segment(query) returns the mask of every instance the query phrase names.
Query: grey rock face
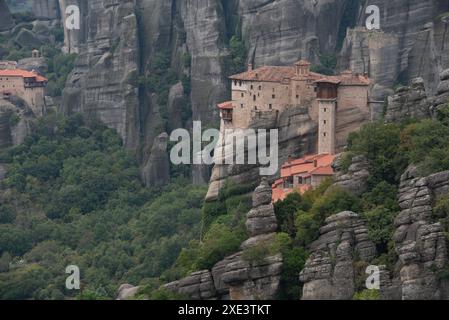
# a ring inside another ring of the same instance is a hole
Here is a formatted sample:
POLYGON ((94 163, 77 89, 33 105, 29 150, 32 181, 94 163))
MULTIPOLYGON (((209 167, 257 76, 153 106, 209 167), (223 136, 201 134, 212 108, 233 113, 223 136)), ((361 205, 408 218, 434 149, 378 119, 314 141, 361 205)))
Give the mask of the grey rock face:
POLYGON ((116 129, 124 141, 126 147, 131 150, 136 150, 139 144, 140 121, 139 112, 138 84, 139 68, 138 64, 139 56, 137 32, 137 21, 134 9, 134 1, 118 1, 94 0, 88 2, 88 9, 85 24, 90 26, 83 49, 76 60, 75 67, 67 82, 63 97, 63 111, 69 114, 79 112, 101 120, 110 127, 116 129))
POLYGON ((0 98, 0 147, 7 147, 20 144, 24 141, 25 137, 31 132, 31 128, 33 123, 39 115, 35 115, 29 106, 22 99, 12 96, 9 102, 0 98), (18 121, 12 121, 13 117, 18 119, 18 121))
POLYGON ((388 98, 388 105, 387 112, 385 116, 386 121, 391 122, 398 122, 410 118, 416 118, 418 119, 427 118, 431 116, 430 108, 431 104, 427 96, 423 78, 415 78, 409 87, 400 87, 396 90, 394 95, 388 98))
POLYGON ((394 237, 396 251, 399 257, 399 266, 400 272, 397 277, 400 284, 399 291, 403 300, 437 300, 449 298, 446 288, 447 283, 438 276, 448 262, 448 250, 443 228, 440 223, 433 223, 431 218, 433 201, 438 195, 447 194, 449 187, 449 172, 442 172, 425 178, 419 177, 415 167, 411 167, 402 175, 398 199, 402 211, 395 220, 396 231, 394 237))
POLYGON ((352 160, 352 162, 346 174, 341 170, 341 158, 337 158, 334 164, 335 169, 337 173, 335 177, 335 185, 340 187, 347 191, 356 195, 361 195, 366 192, 368 188, 369 168, 369 164, 364 156, 355 156, 352 160))
POLYGON ((239 252, 227 257, 218 263, 210 270, 196 272, 183 279, 167 284, 164 288, 187 296, 192 299, 215 299, 248 300, 267 300, 274 299, 279 288, 280 278, 282 267, 282 254, 271 254, 260 261, 248 261, 244 252, 260 245, 268 245, 274 241, 277 224, 273 208, 271 204, 271 188, 265 179, 261 184, 256 190, 253 196, 253 209, 248 213, 247 228, 251 237, 242 244, 239 252))
POLYGON ((20 32, 17 35, 14 40, 18 44, 22 47, 29 48, 41 48, 39 47, 43 44, 42 42, 36 34, 26 29, 22 28, 20 32))
MULTIPOLYGON (((268 129, 277 128, 279 133, 279 155, 278 164, 281 165, 287 161, 290 156, 301 156, 312 153, 316 151, 317 132, 318 132, 317 124, 310 118, 307 108, 298 106, 292 106, 280 114, 273 114, 272 118, 266 117, 267 121, 263 121, 256 123, 259 125, 251 127, 257 129, 268 129)), ((236 183, 258 183, 260 180, 260 171, 258 165, 215 165, 213 169, 206 200, 211 201, 218 199, 219 192, 224 185, 226 180, 229 179, 236 183)))
POLYGON ((162 186, 168 183, 170 176, 170 171, 169 158, 167 153, 168 135, 167 133, 163 133, 156 138, 153 145, 150 155, 146 163, 143 167, 141 171, 143 181, 146 186, 162 186))
POLYGON ((45 19, 52 20, 59 19, 60 16, 59 11, 59 5, 58 0, 33 0, 33 14, 39 19, 45 19))
POLYGON ((352 212, 343 212, 326 219, 326 225, 320 229, 320 238, 312 244, 310 249, 311 255, 307 261, 304 269, 300 274, 300 281, 304 283, 303 292, 303 300, 324 300, 328 299, 337 300, 346 300, 351 299, 355 293, 355 283, 356 273, 354 269, 354 251, 358 256, 361 261, 368 262, 376 256, 376 249, 374 243, 368 239, 368 231, 364 225, 363 220, 356 214, 352 212))
POLYGON ((438 110, 448 105, 449 103, 449 69, 445 69, 440 75, 441 82, 440 83, 437 89, 437 95, 434 97, 432 110, 438 110))
POLYGON ((348 34, 344 44, 339 63, 342 68, 354 67, 353 72, 369 72, 370 76, 383 86, 390 87, 399 79, 407 83, 413 78, 420 77, 424 78, 426 90, 433 95, 438 84, 438 75, 441 71, 449 66, 448 53, 447 47, 449 42, 449 37, 446 32, 448 24, 447 15, 441 13, 449 11, 449 3, 431 0, 399 0, 395 1, 381 0, 375 0, 368 3, 362 3, 359 12, 357 27, 348 34), (369 31, 364 28, 368 15, 363 14, 367 5, 377 5, 381 12, 381 31, 369 31))
POLYGON ((287 0, 271 1, 249 0, 239 0, 238 5, 238 14, 242 22, 243 39, 248 39, 250 57, 252 57, 256 66, 267 64, 291 64, 302 58, 317 62, 320 52, 329 52, 335 50, 338 37, 338 30, 345 8, 350 1, 303 1, 287 0))
POLYGON ((13 28, 14 24, 11 13, 5 1, 6 0, 0 0, 0 32, 9 30, 13 28))
POLYGON ((127 300, 132 298, 135 297, 138 292, 140 288, 138 287, 133 286, 129 284, 124 284, 120 286, 118 290, 118 295, 116 300, 127 300))

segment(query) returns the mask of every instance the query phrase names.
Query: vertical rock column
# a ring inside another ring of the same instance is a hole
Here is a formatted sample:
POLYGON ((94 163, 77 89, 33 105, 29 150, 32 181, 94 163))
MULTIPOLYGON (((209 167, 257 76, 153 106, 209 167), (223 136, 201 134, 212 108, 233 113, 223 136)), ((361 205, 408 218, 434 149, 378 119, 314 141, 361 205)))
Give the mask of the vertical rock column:
POLYGON ((312 244, 310 249, 311 255, 307 261, 304 269, 300 274, 300 281, 304 283, 303 292, 303 300, 348 300, 352 299, 355 293, 356 275, 354 264, 356 257, 361 261, 370 262, 376 255, 376 249, 374 244, 368 237, 368 231, 365 226, 363 221, 357 214, 347 211, 332 216, 326 219, 326 225, 320 229, 320 238, 312 244))
POLYGON ((399 203, 402 210, 395 220, 396 231, 394 237, 396 251, 399 257, 400 269, 399 279, 401 286, 403 300, 421 300, 442 299, 446 295, 441 290, 439 274, 448 262, 446 241, 441 223, 431 223, 432 207, 432 190, 429 183, 429 178, 420 178, 415 167, 410 167, 401 178, 399 197, 399 203))

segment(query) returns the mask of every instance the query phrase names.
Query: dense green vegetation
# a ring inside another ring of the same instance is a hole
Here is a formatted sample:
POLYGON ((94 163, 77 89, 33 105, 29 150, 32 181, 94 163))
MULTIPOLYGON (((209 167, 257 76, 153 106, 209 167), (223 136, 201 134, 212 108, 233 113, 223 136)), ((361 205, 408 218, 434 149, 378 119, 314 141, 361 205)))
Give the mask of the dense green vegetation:
POLYGON ((76 296, 81 299, 114 298, 118 285, 123 283, 144 284, 161 279, 173 277, 168 272, 182 250, 191 240, 200 238, 201 212, 206 187, 193 187, 183 180, 176 181, 162 190, 143 188, 138 178, 137 162, 123 149, 121 140, 115 132, 95 121, 85 122, 80 115, 68 118, 52 115, 40 120, 34 131, 23 144, 4 151, 1 156, 3 162, 8 162, 10 169, 6 178, 2 183, 0 215, 0 299, 25 299, 34 298, 57 299, 76 296), (65 267, 72 264, 80 266, 82 291, 76 292, 65 290, 65 267))
POLYGON ((335 75, 335 70, 337 66, 337 56, 334 54, 321 54, 319 57, 319 64, 312 65, 311 67, 311 71, 314 72, 326 75, 335 75))

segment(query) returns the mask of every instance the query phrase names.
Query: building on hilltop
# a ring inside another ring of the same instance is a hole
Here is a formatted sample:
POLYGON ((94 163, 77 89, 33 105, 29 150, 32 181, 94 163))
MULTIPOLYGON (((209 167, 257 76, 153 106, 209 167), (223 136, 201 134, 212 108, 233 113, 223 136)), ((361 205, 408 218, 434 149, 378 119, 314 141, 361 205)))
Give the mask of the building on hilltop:
POLYGON ((303 193, 320 185, 324 180, 333 176, 334 172, 332 165, 335 159, 335 155, 327 154, 321 154, 317 155, 310 155, 296 160, 290 159, 281 167, 281 178, 274 183, 272 187, 273 191, 272 199, 274 203, 280 200, 284 200, 287 196, 293 192, 303 193))
POLYGON ((221 116, 221 129, 236 128, 242 129, 250 127, 254 120, 267 114, 276 115, 290 107, 300 106, 308 108, 310 118, 319 124, 318 153, 325 153, 332 154, 342 151, 346 143, 349 133, 359 128, 362 123, 370 119, 370 111, 369 92, 371 83, 369 78, 365 75, 354 74, 349 70, 337 76, 327 76, 310 71, 310 63, 302 59, 293 66, 265 66, 254 69, 250 64, 247 71, 230 77, 232 84, 232 100, 218 105, 221 116))
POLYGON ((36 116, 42 116, 44 112, 45 102, 45 88, 47 83, 47 79, 33 71, 28 71, 20 69, 5 69, 0 71, 0 97, 6 100, 10 100, 11 96, 16 96, 24 100, 30 107, 36 116))

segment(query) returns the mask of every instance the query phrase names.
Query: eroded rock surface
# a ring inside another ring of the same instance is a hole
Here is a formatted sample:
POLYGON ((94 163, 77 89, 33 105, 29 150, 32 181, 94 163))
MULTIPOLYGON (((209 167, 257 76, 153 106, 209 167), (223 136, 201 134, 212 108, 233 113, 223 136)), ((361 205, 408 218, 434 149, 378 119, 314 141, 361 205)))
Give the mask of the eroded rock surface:
POLYGON ((253 208, 248 214, 248 219, 246 224, 250 238, 241 244, 240 251, 220 261, 210 270, 196 272, 183 279, 167 284, 164 288, 187 296, 193 299, 220 299, 243 300, 267 300, 274 299, 279 288, 280 276, 282 269, 282 255, 278 253, 270 254, 259 261, 248 261, 245 255, 246 250, 250 250, 256 246, 272 244, 275 239, 277 224, 273 206, 271 204, 271 188, 265 179, 255 191, 253 195, 253 208))
POLYGON ((356 214, 352 212, 342 212, 326 219, 326 225, 320 229, 320 238, 311 245, 310 250, 311 254, 307 261, 304 269, 300 274, 300 281, 304 283, 303 292, 303 300, 348 300, 352 299, 356 289, 356 272, 354 268, 354 263, 356 260, 367 262, 371 261, 376 255, 376 249, 374 244, 368 237, 368 231, 365 226, 363 220, 356 214))
POLYGON ((351 161, 351 164, 346 172, 343 171, 341 167, 341 156, 337 158, 334 163, 334 167, 336 171, 335 181, 334 185, 338 186, 342 188, 347 191, 356 195, 361 195, 366 192, 368 188, 369 168, 369 164, 367 160, 364 156, 359 155, 354 157, 351 161))
POLYGON ((421 78, 417 78, 412 81, 411 85, 406 87, 402 86, 397 89, 392 97, 388 97, 388 105, 387 112, 385 116, 386 121, 391 122, 399 122, 403 120, 411 118, 418 119, 429 118, 431 115, 430 109, 431 103, 428 98, 424 84, 424 80, 421 78))
POLYGON ((394 237, 396 251, 399 258, 399 275, 397 276, 400 283, 400 293, 403 300, 433 300, 448 299, 447 281, 440 277, 441 272, 448 264, 448 251, 447 242, 442 225, 432 221, 432 209, 433 201, 440 196, 447 193, 449 186, 449 172, 442 172, 424 178, 420 177, 415 167, 410 167, 401 178, 399 194, 399 204, 402 210, 395 220, 396 229, 394 237))

